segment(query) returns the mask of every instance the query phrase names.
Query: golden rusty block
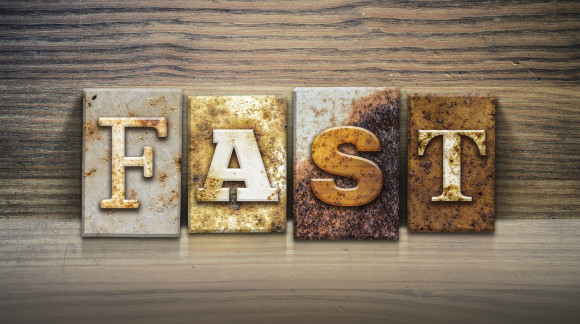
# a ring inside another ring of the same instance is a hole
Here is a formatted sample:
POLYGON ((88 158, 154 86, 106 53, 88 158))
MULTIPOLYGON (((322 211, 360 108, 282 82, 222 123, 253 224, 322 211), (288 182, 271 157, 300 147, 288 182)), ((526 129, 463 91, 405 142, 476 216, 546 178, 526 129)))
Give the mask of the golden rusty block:
POLYGON ((295 96, 294 195, 294 237, 298 239, 398 239, 399 219, 399 103, 397 90, 382 88, 295 88, 295 96))
POLYGON ((456 97, 422 96, 416 95, 409 98, 408 195, 408 227, 410 232, 490 232, 494 230, 495 198, 495 98, 464 96, 456 97))
POLYGON ((190 96, 188 100, 189 118, 189 223, 188 228, 190 233, 284 232, 286 222, 286 99, 274 96, 190 96))
POLYGON ((181 144, 182 130, 181 118, 182 91, 175 89, 86 89, 84 93, 83 174, 83 213, 82 236, 160 236, 175 237, 180 235, 181 144))

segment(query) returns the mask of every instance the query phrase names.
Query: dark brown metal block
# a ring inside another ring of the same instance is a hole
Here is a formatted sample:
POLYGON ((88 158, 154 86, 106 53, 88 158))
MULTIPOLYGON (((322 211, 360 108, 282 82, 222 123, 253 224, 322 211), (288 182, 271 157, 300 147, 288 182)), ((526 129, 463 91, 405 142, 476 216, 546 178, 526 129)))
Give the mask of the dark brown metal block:
POLYGON ((294 179, 294 237, 298 239, 374 239, 397 240, 399 224, 399 112, 398 91, 384 88, 296 88, 295 92, 296 108, 294 179), (348 188, 356 188, 356 192, 344 190, 348 188))
POLYGON ((495 208, 495 99, 488 97, 460 96, 415 96, 409 98, 409 117, 408 128, 409 132, 408 159, 408 231, 413 232, 494 232, 495 208))

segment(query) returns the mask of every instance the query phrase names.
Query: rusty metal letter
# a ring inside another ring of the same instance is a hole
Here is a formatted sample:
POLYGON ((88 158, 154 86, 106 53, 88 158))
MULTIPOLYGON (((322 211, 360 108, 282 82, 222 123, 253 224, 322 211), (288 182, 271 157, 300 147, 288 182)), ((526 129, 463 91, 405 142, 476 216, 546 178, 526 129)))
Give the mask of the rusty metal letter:
POLYGON ((461 194, 461 136, 466 136, 472 139, 476 144, 481 155, 485 155, 485 130, 418 130, 418 155, 422 157, 428 144, 432 139, 438 136, 443 136, 443 192, 440 196, 432 197, 432 201, 472 201, 472 197, 461 194))
POLYGON ((372 201, 380 194, 383 183, 383 175, 377 164, 369 160, 340 152, 338 146, 345 143, 354 144, 359 151, 381 151, 381 144, 377 137, 371 132, 363 128, 351 126, 343 126, 330 128, 320 133, 314 140, 312 146, 312 157, 317 166, 326 171, 335 174, 352 178, 357 181, 357 186, 353 188, 341 188, 337 186, 334 179, 311 179, 311 186, 314 193, 320 200, 329 204, 339 206, 358 206, 366 204, 372 201))
POLYGON ((249 129, 235 130, 213 129, 213 141, 217 144, 205 183, 205 188, 198 188, 197 197, 198 201, 229 201, 229 188, 222 188, 223 181, 236 181, 245 182, 247 188, 237 188, 237 200, 246 202, 251 201, 278 201, 277 189, 271 187, 253 130, 249 129), (228 164, 235 149, 240 168, 228 168, 228 164))
POLYGON ((125 200, 125 167, 132 167, 139 166, 144 168, 143 172, 145 177, 151 177, 153 173, 153 151, 152 147, 144 147, 144 154, 140 157, 125 157, 125 127, 150 127, 156 129, 159 137, 167 137, 167 118, 137 118, 123 117, 121 118, 99 118, 99 126, 112 126, 112 197, 109 199, 101 200, 100 205, 101 208, 139 208, 139 200, 125 200))

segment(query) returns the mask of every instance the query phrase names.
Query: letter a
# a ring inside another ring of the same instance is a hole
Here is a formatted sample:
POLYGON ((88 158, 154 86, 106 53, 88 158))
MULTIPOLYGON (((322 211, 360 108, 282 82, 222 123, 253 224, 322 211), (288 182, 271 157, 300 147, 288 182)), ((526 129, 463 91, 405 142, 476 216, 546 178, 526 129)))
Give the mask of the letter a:
POLYGON ((264 165, 253 130, 249 129, 239 130, 213 129, 213 141, 217 144, 205 183, 205 188, 199 188, 197 192, 197 199, 200 201, 229 201, 229 188, 222 188, 223 181, 242 181, 246 183, 246 188, 237 188, 237 201, 278 201, 277 189, 271 187, 266 172, 264 165), (234 149, 236 153, 240 168, 228 168, 234 149))

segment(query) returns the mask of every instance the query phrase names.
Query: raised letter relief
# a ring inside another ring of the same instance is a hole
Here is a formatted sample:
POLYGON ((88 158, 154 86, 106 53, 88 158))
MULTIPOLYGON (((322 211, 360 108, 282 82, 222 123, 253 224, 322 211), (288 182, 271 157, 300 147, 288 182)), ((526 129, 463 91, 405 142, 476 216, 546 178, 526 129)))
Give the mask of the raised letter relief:
POLYGON ((440 196, 432 197, 432 201, 472 201, 472 197, 462 195, 461 190, 461 136, 466 136, 472 139, 476 144, 481 155, 485 155, 485 130, 419 130, 418 137, 419 142, 418 147, 418 156, 424 155, 425 150, 429 142, 434 138, 438 136, 443 136, 443 192, 440 196))
POLYGON ((232 181, 245 182, 246 188, 237 188, 237 201, 278 201, 277 188, 271 188, 266 172, 258 146, 254 135, 253 130, 226 130, 222 129, 218 130, 213 129, 213 142, 217 144, 215 151, 205 183, 205 188, 199 188, 197 192, 197 199, 201 201, 230 201, 230 188, 222 188, 223 181, 232 181), (232 157, 234 149, 240 168, 228 168, 228 164, 232 157))
POLYGON ((379 195, 383 184, 383 175, 377 164, 367 159, 340 152, 337 147, 342 144, 354 144, 358 151, 381 151, 380 140, 373 133, 363 128, 351 126, 343 126, 330 128, 320 133, 314 140, 312 146, 312 157, 317 166, 329 173, 352 178, 357 182, 357 186, 353 188, 342 188, 337 186, 333 178, 321 178, 311 179, 311 185, 315 195, 324 202, 338 206, 357 206, 369 203, 379 195))
POLYGON ((159 137, 167 137, 167 118, 127 118, 99 118, 99 126, 112 126, 112 132, 112 195, 111 199, 101 200, 100 205, 101 208, 139 208, 139 200, 125 200, 125 167, 143 167, 143 173, 144 177, 151 177, 153 174, 153 147, 144 147, 144 154, 140 157, 125 157, 125 127, 151 127, 156 129, 159 137))

